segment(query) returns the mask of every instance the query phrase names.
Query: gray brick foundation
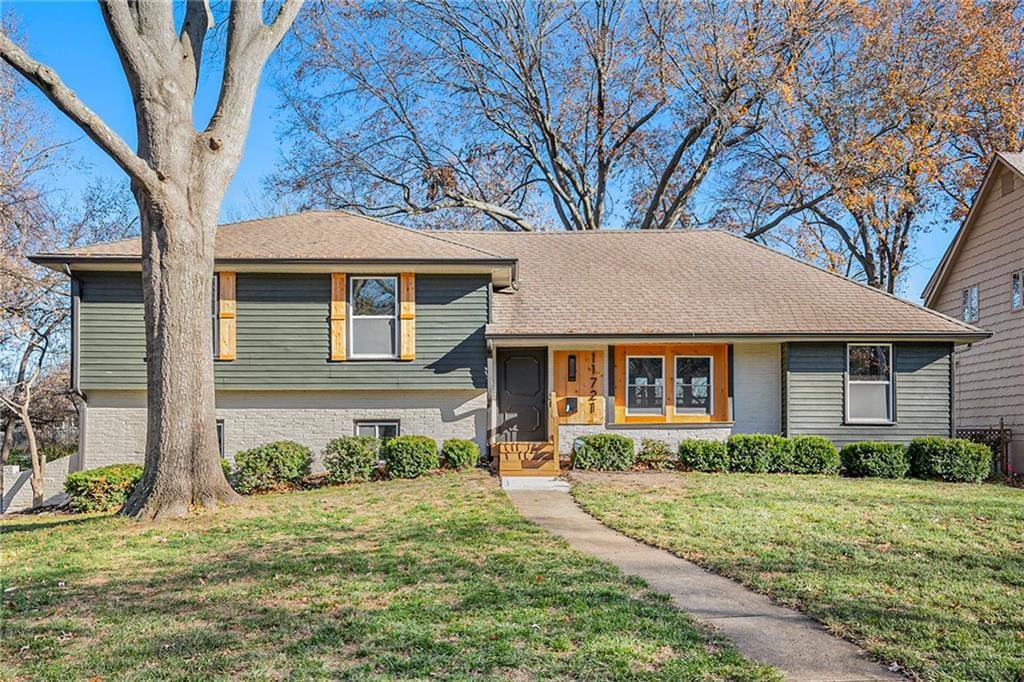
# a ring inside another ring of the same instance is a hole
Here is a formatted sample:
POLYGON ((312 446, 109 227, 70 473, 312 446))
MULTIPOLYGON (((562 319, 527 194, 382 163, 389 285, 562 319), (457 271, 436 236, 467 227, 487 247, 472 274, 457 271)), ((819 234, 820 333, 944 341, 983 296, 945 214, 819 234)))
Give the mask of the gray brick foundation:
MULTIPOLYGON (((402 434, 428 436, 440 442, 448 438, 474 439, 483 450, 486 431, 486 395, 485 391, 433 390, 429 391, 230 391, 220 391, 217 395, 217 419, 224 419, 225 453, 230 459, 235 452, 276 440, 294 440, 311 448, 314 453, 314 469, 318 468, 322 449, 331 438, 354 434, 355 420, 399 420, 402 434)), ((88 468, 123 462, 143 463, 146 423, 145 394, 141 391, 94 391, 89 392, 85 421, 83 467, 88 468)))
POLYGON ((649 427, 641 426, 628 427, 597 425, 561 425, 559 431, 559 449, 561 454, 571 454, 574 440, 582 436, 607 432, 624 435, 633 439, 638 449, 642 438, 651 438, 665 442, 673 453, 677 450, 679 441, 687 439, 695 439, 724 441, 733 431, 733 424, 724 424, 720 425, 701 425, 697 426, 681 425, 649 427))

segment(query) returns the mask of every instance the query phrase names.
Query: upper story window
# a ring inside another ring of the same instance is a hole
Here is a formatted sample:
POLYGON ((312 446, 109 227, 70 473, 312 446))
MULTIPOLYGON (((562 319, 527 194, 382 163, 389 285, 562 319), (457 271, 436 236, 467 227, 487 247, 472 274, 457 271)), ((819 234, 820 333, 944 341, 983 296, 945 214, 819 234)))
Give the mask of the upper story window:
POLYGON ((712 356, 675 356, 675 371, 674 390, 675 410, 677 414, 712 414, 712 356))
POLYGON ((398 310, 396 277, 352 277, 350 293, 351 358, 395 358, 397 354, 398 310))
POLYGON ((628 414, 639 415, 664 415, 664 356, 627 356, 627 399, 626 410, 628 414))
POLYGON ((893 423, 892 358, 892 346, 887 344, 849 344, 847 348, 847 421, 853 423, 893 423))
POLYGON ((962 290, 961 301, 962 299, 962 319, 967 322, 976 322, 979 318, 979 296, 978 287, 977 285, 962 290))
POLYGON ((1024 306, 1024 270, 1012 273, 1011 282, 1011 307, 1013 311, 1021 310, 1024 306))
POLYGON ((220 342, 219 335, 220 331, 219 326, 219 300, 220 296, 219 287, 219 276, 214 272, 212 287, 211 316, 213 345, 212 343, 213 356, 215 359, 219 357, 219 348, 220 342))

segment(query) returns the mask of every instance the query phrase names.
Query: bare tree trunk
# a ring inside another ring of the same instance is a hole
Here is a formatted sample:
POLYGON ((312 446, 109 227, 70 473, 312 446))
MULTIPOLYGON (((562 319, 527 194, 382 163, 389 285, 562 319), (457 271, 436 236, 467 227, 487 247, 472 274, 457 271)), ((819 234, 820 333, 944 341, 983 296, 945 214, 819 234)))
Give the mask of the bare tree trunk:
POLYGON ((33 494, 32 508, 41 506, 44 499, 44 471, 45 463, 40 456, 35 433, 28 407, 29 401, 25 400, 19 414, 19 418, 26 432, 32 472, 30 479, 30 483, 33 494))
MULTIPOLYGON (((220 466, 218 442, 216 437, 213 342, 210 314, 214 265, 214 236, 222 191, 191 193, 188 203, 168 199, 158 203, 141 191, 136 193, 143 225, 143 294, 145 302, 147 349, 147 440, 143 478, 126 503, 123 514, 149 519, 181 516, 198 507, 212 508, 235 501, 240 497, 229 485, 220 466)), ((191 158, 192 174, 217 176, 219 158, 199 153, 191 158)), ((206 181, 216 187, 224 181, 206 181)))
POLYGON ((2 426, 4 433, 2 444, 0 444, 0 467, 5 466, 8 462, 11 450, 13 446, 13 432, 14 420, 13 415, 8 409, 5 413, 2 426))
POLYGON ((262 69, 298 14, 303 0, 284 0, 267 24, 264 3, 247 0, 230 3, 220 96, 214 113, 204 131, 197 133, 194 105, 203 49, 213 17, 208 0, 188 1, 179 31, 174 22, 174 4, 168 0, 141 2, 101 2, 104 19, 131 89, 135 108, 138 137, 136 152, 68 88, 53 70, 35 60, 0 31, 0 58, 38 87, 129 175, 140 211, 142 240, 142 278, 147 340, 147 438, 144 475, 122 511, 128 515, 151 519, 184 515, 193 507, 211 507, 236 500, 219 464, 214 407, 212 335, 210 313, 216 225, 223 195, 240 162, 262 69))

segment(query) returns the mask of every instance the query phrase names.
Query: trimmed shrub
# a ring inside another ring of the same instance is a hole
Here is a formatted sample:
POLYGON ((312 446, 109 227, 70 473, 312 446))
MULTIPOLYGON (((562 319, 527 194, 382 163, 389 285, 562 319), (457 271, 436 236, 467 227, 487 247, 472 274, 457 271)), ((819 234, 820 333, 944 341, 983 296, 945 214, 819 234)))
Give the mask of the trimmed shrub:
POLYGON ((479 447, 473 441, 465 439, 449 439, 443 442, 441 453, 446 467, 457 469, 461 469, 473 467, 478 464, 480 457, 479 447))
POLYGON ((992 452, 988 446, 963 439, 956 439, 937 437, 922 437, 913 440, 907 451, 910 467, 910 475, 917 478, 936 479, 953 482, 981 482, 991 474, 992 452))
POLYGON ((382 454, 385 461, 388 478, 415 478, 429 471, 439 468, 439 456, 436 442, 428 437, 420 436, 399 436, 385 442, 382 447, 382 454))
POLYGON ((728 447, 725 442, 708 440, 688 439, 680 442, 678 448, 679 465, 681 469, 705 472, 724 472, 729 470, 729 456, 728 447))
POLYGON ((646 438, 641 439, 641 446, 636 459, 638 464, 654 470, 663 470, 673 468, 672 455, 671 450, 665 442, 656 439, 646 438))
POLYGON ((133 464, 118 464, 70 473, 65 480, 65 490, 70 498, 70 510, 77 513, 107 511, 119 508, 126 502, 131 492, 142 476, 143 467, 133 464))
POLYGON ((727 444, 730 470, 736 472, 760 473, 789 471, 792 454, 792 445, 786 438, 777 435, 761 434, 736 434, 729 437, 727 444))
POLYGON ((226 479, 230 482, 231 480, 233 469, 232 464, 229 460, 225 458, 221 458, 220 461, 223 473, 226 479))
POLYGON ((865 441, 847 444, 840 452, 841 472, 844 476, 857 477, 902 478, 906 476, 909 466, 906 447, 898 443, 865 441))
POLYGON ((790 439, 793 452, 790 468, 791 473, 804 474, 817 474, 834 475, 838 474, 840 466, 840 458, 838 450, 832 441, 820 436, 805 435, 807 436, 796 436, 790 439))
POLYGON ((573 457, 573 467, 582 470, 610 470, 619 471, 631 469, 636 460, 635 446, 632 439, 621 434, 604 433, 580 437, 576 442, 573 457))
POLYGON ((377 466, 381 445, 380 439, 370 436, 345 436, 330 440, 324 449, 323 462, 327 472, 327 481, 331 483, 348 483, 369 480, 377 466))
POLYGON ((247 450, 238 452, 235 456, 234 488, 240 493, 249 494, 272 489, 283 484, 294 484, 309 474, 312 460, 311 449, 291 441, 278 441, 247 450))

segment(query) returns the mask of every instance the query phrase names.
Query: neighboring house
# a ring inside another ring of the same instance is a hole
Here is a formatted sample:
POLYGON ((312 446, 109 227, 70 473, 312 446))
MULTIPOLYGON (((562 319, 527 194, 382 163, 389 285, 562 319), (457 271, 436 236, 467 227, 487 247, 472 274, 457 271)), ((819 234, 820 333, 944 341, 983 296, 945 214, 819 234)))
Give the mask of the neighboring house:
POLYGON ((923 297, 927 306, 946 314, 985 328, 993 333, 991 338, 960 348, 956 354, 956 416, 958 428, 994 428, 1002 421, 1012 432, 1013 440, 1010 445, 1010 465, 1015 472, 1024 471, 1024 153, 998 153, 989 166, 968 214, 927 285, 923 297))
MULTIPOLYGON (((217 299, 212 306, 217 415, 225 455, 275 439, 294 439, 319 451, 332 436, 420 434, 437 439, 467 437, 490 449, 504 475, 556 473, 555 450, 567 453, 576 437, 605 430, 675 443, 686 438, 723 439, 732 433, 822 434, 840 443, 868 438, 901 441, 922 435, 949 435, 954 431, 951 358, 955 345, 979 341, 988 335, 975 327, 808 265, 737 236, 717 231, 534 233, 417 231, 346 213, 314 212, 222 226, 216 240, 217 299)), ((83 396, 81 466, 142 460, 145 440, 145 358, 139 239, 34 256, 35 262, 71 272, 73 287, 73 383, 83 396)))

